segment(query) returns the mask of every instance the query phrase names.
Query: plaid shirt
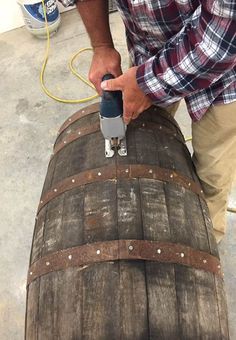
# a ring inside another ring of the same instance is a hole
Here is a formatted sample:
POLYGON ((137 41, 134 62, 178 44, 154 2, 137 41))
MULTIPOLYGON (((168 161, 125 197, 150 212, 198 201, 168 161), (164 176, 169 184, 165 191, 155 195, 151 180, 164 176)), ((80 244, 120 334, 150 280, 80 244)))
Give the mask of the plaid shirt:
POLYGON ((200 120, 211 104, 231 103, 236 100, 236 0, 138 0, 117 0, 117 5, 125 25, 129 52, 134 65, 138 65, 137 80, 140 87, 151 99, 155 104, 165 107, 185 97, 189 113, 194 121, 200 120))

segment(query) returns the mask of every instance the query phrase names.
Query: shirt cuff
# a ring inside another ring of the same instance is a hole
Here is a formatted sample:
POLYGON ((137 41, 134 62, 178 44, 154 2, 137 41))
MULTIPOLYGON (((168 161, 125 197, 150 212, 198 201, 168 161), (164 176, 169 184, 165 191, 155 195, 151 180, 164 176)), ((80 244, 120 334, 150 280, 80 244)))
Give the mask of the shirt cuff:
POLYGON ((146 61, 146 62, 138 67, 136 75, 136 79, 139 87, 152 101, 154 103, 162 107, 166 107, 178 101, 184 97, 176 92, 178 91, 174 91, 173 87, 169 85, 158 76, 155 75, 153 71, 153 62, 156 57, 154 56, 146 61))

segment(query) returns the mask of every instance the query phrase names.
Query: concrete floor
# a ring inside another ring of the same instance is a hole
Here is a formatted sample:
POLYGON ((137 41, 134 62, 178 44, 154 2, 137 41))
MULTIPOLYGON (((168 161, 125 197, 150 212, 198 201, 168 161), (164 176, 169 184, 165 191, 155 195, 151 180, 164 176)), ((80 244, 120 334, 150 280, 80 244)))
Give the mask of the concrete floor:
MULTIPOLYGON (((0 105, 1 109, 0 132, 0 176, 1 180, 0 229, 0 339, 22 340, 24 331, 25 297, 25 286, 35 215, 50 156, 57 131, 66 118, 86 104, 78 105, 68 105, 58 103, 45 96, 40 89, 39 74, 45 50, 45 41, 34 38, 23 28, 0 35, 0 56, 1 92, 0 105)), ((55 93, 66 98, 82 98, 91 94, 91 90, 71 75, 67 67, 67 59, 80 48, 89 46, 89 41, 76 10, 62 14, 62 23, 59 30, 52 40, 51 47, 51 54, 46 73, 46 81, 49 88, 55 93)), ((236 297, 235 293, 236 277, 236 234, 234 229, 236 221, 236 214, 228 214, 228 232, 220 247, 221 258, 224 265, 225 281, 228 300, 231 339, 236 339, 236 297)), ((122 56, 125 70, 128 59, 125 44, 123 26, 117 12, 110 16, 115 43, 122 56)), ((177 117, 185 135, 190 136, 190 120, 183 103, 180 108, 177 117)), ((91 53, 81 55, 79 62, 79 68, 83 74, 87 75, 91 53)), ((231 197, 230 204, 236 206, 236 187, 231 197)))

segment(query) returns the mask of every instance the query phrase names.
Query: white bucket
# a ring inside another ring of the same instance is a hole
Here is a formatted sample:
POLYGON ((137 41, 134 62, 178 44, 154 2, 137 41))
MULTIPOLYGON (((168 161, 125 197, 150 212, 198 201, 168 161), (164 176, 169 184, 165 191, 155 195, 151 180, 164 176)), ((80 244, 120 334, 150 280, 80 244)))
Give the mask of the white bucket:
MULTIPOLYGON (((17 0, 17 1, 21 8, 23 15, 25 24, 27 29, 33 34, 40 38, 46 38, 47 34, 46 31, 44 14, 42 2, 41 0, 17 0)), ((50 35, 56 32, 60 23, 60 15, 56 1, 57 0, 44 0, 47 16, 48 27, 50 35)))

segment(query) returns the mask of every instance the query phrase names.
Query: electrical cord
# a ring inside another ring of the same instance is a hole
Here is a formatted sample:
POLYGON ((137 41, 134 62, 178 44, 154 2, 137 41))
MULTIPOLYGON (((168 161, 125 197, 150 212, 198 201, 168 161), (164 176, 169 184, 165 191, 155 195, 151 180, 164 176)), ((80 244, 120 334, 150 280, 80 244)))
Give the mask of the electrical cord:
MULTIPOLYGON (((90 101, 98 97, 98 94, 88 97, 80 99, 69 99, 61 98, 57 96, 50 92, 46 86, 44 80, 45 71, 47 63, 49 58, 50 42, 50 36, 47 18, 46 8, 45 4, 45 0, 41 0, 42 2, 43 11, 45 20, 45 26, 47 39, 45 55, 43 63, 40 74, 40 81, 41 87, 45 94, 49 97, 59 102, 64 103, 74 104, 83 103, 90 101)), ((96 91, 95 88, 92 83, 91 83, 76 71, 76 70, 73 63, 78 56, 85 51, 89 51, 93 49, 90 48, 83 48, 76 53, 72 56, 69 62, 69 67, 72 73, 77 77, 83 82, 94 90, 96 91)))

